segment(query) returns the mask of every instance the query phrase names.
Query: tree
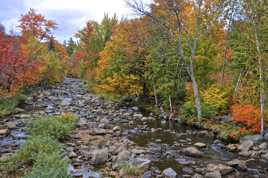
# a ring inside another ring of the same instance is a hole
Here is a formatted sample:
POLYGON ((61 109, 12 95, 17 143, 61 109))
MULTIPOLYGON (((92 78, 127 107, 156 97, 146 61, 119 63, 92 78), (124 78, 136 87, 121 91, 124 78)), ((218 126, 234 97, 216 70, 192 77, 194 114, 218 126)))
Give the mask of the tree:
POLYGON ((166 31, 167 36, 170 36, 177 39, 178 60, 178 64, 184 64, 191 80, 194 95, 194 99, 197 116, 200 123, 202 118, 201 98, 200 98, 198 82, 196 78, 195 62, 197 55, 198 46, 202 35, 207 31, 206 27, 209 20, 205 18, 205 14, 212 13, 211 9, 211 4, 213 4, 213 1, 204 1, 200 0, 192 2, 193 1, 179 0, 166 0, 168 1, 160 0, 155 0, 153 4, 150 7, 150 11, 146 10, 144 4, 135 0, 128 2, 128 4, 131 8, 135 10, 135 12, 142 16, 146 16, 152 19, 155 24, 159 25, 159 27, 162 31, 166 31))
POLYGON ((52 33, 53 32, 51 31, 55 29, 57 25, 54 21, 50 20, 48 20, 42 15, 37 13, 34 9, 30 9, 28 13, 24 15, 22 15, 19 21, 20 23, 18 27, 19 27, 24 35, 28 34, 32 35, 38 39, 41 40, 45 40, 49 39, 52 33))

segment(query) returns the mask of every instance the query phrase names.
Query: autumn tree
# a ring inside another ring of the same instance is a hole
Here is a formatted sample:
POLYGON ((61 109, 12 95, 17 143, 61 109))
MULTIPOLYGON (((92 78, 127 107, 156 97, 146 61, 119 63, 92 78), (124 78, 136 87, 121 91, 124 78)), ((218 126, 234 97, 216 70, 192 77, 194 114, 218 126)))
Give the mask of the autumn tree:
POLYGON ((52 34, 52 30, 54 30, 55 29, 57 25, 54 21, 50 20, 48 20, 42 15, 38 13, 33 9, 30 9, 27 13, 27 14, 21 16, 19 23, 20 23, 18 27, 22 30, 21 31, 24 35, 28 34, 32 35, 38 39, 41 40, 47 40, 52 34))

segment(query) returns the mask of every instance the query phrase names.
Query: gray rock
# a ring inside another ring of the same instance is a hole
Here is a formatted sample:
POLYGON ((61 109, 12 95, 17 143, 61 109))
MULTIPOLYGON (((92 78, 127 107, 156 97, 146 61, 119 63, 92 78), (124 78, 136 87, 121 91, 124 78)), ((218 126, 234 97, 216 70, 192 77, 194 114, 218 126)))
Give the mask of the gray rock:
POLYGON ((268 148, 268 144, 265 142, 259 145, 260 150, 261 149, 264 150, 268 148))
POLYGON ((209 172, 205 174, 205 178, 222 178, 221 173, 218 171, 212 171, 214 172, 209 172))
POLYGON ((114 132, 119 131, 121 130, 120 126, 116 126, 112 128, 114 129, 113 130, 114 132))
POLYGON ((267 153, 262 155, 262 158, 268 161, 268 151, 267 153))
POLYGON ((109 157, 109 154, 108 149, 104 148, 106 149, 95 150, 91 153, 92 155, 92 160, 91 160, 93 164, 103 164, 107 162, 109 157))
POLYGON ((202 157, 203 156, 203 152, 199 151, 196 147, 186 147, 188 148, 184 148, 182 151, 185 155, 193 157, 202 157))
POLYGON ((264 140, 267 141, 268 141, 268 134, 267 132, 264 136, 264 140))
POLYGON ((231 167, 223 164, 208 164, 207 167, 207 171, 209 172, 213 172, 218 171, 222 174, 220 175, 225 175, 230 173, 234 171, 235 170, 231 167))
POLYGON ((195 161, 189 160, 187 160, 183 158, 178 158, 180 159, 176 159, 176 163, 177 162, 182 165, 188 165, 195 164, 195 161))
POLYGON ((125 150, 123 151, 122 151, 118 154, 117 159, 117 164, 120 164, 128 161, 130 157, 131 153, 129 151, 125 150))
POLYGON ((134 161, 134 165, 136 165, 139 169, 148 170, 151 163, 151 160, 143 158, 136 158, 134 161))
POLYGON ((195 174, 190 178, 203 178, 203 176, 199 174, 195 174))
POLYGON ((71 105, 72 99, 73 98, 64 98, 61 103, 62 106, 67 106, 71 105))
POLYGON ((242 152, 247 152, 253 147, 254 143, 253 141, 249 140, 244 140, 246 141, 241 141, 241 143, 238 147, 238 151, 239 150, 242 152))
POLYGON ((193 174, 194 172, 192 168, 190 167, 183 167, 182 172, 188 174, 193 174))
POLYGON ((0 135, 4 136, 9 134, 9 129, 0 129, 0 135))
POLYGON ((241 171, 246 171, 247 170, 246 161, 238 160, 239 159, 234 159, 234 160, 227 162, 227 166, 228 165, 237 169, 241 171))
POLYGON ((162 173, 163 176, 167 178, 176 178, 177 174, 172 168, 169 168, 165 169, 162 173))
POLYGON ((17 122, 13 121, 9 121, 11 122, 7 122, 6 124, 9 129, 13 129, 16 128, 17 122))
POLYGON ((199 148, 205 148, 206 146, 206 144, 204 143, 198 142, 193 145, 199 148))
POLYGON ((142 178, 152 178, 152 172, 150 171, 148 171, 144 173, 142 178))

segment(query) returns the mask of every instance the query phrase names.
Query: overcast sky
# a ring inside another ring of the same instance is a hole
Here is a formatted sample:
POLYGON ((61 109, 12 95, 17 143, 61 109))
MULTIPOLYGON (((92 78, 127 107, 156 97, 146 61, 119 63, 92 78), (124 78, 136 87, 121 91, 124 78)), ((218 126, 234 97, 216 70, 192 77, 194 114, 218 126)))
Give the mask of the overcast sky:
MULTIPOLYGON (((86 21, 91 20, 101 21, 104 13, 108 13, 112 16, 115 12, 119 17, 129 17, 133 16, 132 11, 126 5, 125 0, 0 0, 0 22, 6 27, 7 31, 14 30, 12 31, 17 31, 16 27, 21 14, 25 14, 31 7, 44 15, 47 19, 51 19, 57 22, 58 28, 55 32, 57 39, 61 41, 70 37, 85 25, 86 21)), ((152 0, 144 0, 142 1, 148 4, 152 0)))

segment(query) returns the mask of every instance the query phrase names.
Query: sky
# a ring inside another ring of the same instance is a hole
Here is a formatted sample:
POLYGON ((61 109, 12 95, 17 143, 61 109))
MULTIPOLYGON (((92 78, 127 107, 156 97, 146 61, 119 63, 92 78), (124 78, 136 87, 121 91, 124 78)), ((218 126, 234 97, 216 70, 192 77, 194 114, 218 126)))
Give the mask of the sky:
MULTIPOLYGON (((59 27, 55 30, 54 34, 59 41, 67 40, 68 38, 72 36, 80 29, 82 29, 85 24, 88 20, 94 20, 100 22, 105 12, 112 16, 115 12, 120 19, 121 17, 128 18, 132 18, 134 15, 131 9, 127 7, 125 0, 1 0, 0 5, 0 23, 4 25, 7 32, 11 30, 16 32, 18 31, 17 27, 18 21, 21 15, 26 13, 31 8, 35 9, 35 10, 43 15, 48 19, 55 20, 59 27)), ((151 2, 151 0, 143 0, 144 3, 147 4, 151 2)))

